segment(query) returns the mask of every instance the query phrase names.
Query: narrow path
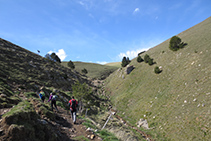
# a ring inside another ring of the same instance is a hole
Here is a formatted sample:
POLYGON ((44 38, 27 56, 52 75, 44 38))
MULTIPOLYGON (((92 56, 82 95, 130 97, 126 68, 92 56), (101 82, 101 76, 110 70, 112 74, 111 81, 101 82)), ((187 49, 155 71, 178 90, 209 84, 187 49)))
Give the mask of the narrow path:
POLYGON ((61 133, 64 141, 66 140, 69 141, 74 140, 73 138, 81 136, 83 136, 90 139, 90 140, 97 141, 102 141, 102 139, 96 135, 89 131, 87 131, 86 127, 83 125, 81 124, 85 121, 82 119, 77 118, 76 123, 77 124, 73 124, 69 110, 64 110, 63 108, 59 107, 58 108, 59 112, 58 112, 54 110, 54 112, 56 116, 56 123, 52 123, 52 124, 56 125, 58 129, 61 133), (94 136, 94 138, 92 139, 90 138, 94 136))

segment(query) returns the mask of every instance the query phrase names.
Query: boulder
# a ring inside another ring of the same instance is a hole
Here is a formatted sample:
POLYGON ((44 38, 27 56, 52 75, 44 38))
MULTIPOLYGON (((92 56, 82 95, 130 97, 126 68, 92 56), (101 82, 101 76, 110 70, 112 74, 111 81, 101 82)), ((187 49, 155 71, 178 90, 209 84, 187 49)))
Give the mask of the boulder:
POLYGON ((138 121, 137 126, 138 127, 142 127, 146 129, 149 129, 147 120, 142 118, 138 121))
POLYGON ((126 74, 130 74, 135 67, 133 65, 129 66, 129 64, 126 69, 126 74))

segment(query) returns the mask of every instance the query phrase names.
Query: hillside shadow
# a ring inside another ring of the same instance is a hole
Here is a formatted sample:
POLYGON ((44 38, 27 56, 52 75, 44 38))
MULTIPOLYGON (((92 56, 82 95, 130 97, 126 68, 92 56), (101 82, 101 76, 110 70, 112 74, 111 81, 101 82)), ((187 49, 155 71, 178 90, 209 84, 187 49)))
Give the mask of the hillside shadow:
POLYGON ((60 115, 56 115, 55 120, 56 118, 56 123, 57 123, 63 126, 63 127, 67 127, 70 128, 74 126, 66 120, 68 119, 66 119, 60 115))

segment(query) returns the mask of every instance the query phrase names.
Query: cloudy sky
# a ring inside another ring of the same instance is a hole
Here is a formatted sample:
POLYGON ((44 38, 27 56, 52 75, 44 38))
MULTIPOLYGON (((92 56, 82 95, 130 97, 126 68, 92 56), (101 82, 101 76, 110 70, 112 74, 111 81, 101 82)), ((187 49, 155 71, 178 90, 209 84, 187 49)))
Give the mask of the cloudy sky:
POLYGON ((59 56, 62 61, 78 61, 98 63, 115 62, 121 61, 124 56, 134 59, 140 51, 146 50, 187 29, 201 22, 211 16, 211 0, 178 0, 174 1, 170 0, 0 0, 0 37, 36 53, 40 50, 40 55, 44 56, 48 53, 54 52, 59 56))

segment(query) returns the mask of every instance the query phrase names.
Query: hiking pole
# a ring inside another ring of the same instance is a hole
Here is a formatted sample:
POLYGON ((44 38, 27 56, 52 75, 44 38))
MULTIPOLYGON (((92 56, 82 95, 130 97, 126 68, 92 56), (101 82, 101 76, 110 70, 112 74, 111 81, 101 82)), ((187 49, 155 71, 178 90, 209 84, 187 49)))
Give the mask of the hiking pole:
POLYGON ((103 130, 110 119, 112 115, 112 113, 111 113, 106 122, 101 130, 103 130))

